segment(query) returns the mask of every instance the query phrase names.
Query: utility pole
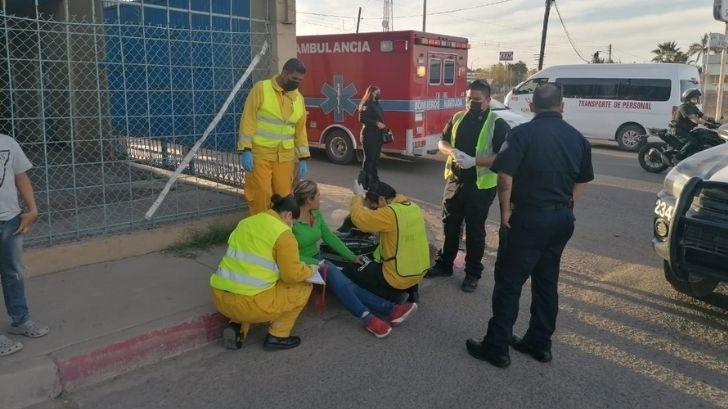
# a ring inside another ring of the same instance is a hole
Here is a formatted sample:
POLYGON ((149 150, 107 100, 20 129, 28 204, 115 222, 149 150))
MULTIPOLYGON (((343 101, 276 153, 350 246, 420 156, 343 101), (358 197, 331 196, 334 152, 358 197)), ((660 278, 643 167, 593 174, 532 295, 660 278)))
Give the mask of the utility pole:
POLYGON ((545 11, 543 25, 541 44, 539 58, 538 69, 539 71, 543 69, 543 64, 547 33, 549 16, 552 3, 556 0, 546 0, 545 5, 545 11))
POLYGON ((613 64, 612 55, 612 44, 609 44, 608 49, 608 60, 607 62, 611 64, 612 62, 613 64))
MULTIPOLYGON (((718 82, 717 97, 715 117, 715 121, 720 121, 722 116, 722 111, 723 105, 725 74, 726 57, 725 38, 724 43, 722 48, 720 70, 718 82)), ((728 37, 728 22, 726 22, 725 32, 725 36, 728 37)))
POLYGON ((356 33, 360 33, 359 32, 361 17, 362 7, 359 7, 358 11, 357 22, 356 29, 356 33))
POLYGON ((426 24, 427 6, 427 0, 423 0, 423 14, 422 31, 425 32, 426 32, 426 24))

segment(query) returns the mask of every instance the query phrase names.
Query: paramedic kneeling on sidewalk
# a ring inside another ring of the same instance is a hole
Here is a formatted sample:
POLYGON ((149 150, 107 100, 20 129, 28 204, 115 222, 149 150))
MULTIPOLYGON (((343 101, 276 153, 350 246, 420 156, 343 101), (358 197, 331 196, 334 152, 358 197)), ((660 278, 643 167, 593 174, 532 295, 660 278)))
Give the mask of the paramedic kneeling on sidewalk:
POLYGON ((399 194, 389 185, 379 181, 366 192, 366 197, 362 198, 363 188, 356 182, 354 189, 355 195, 351 203, 351 220, 356 227, 364 232, 379 233, 380 241, 374 255, 374 260, 362 268, 346 268, 344 272, 350 279, 363 288, 393 302, 417 301, 417 287, 429 266, 429 249, 424 218, 419 207, 404 196, 399 194))
POLYGON ((244 339, 251 323, 271 322, 264 344, 265 349, 290 349, 300 345, 300 338, 290 334, 296 320, 306 304, 313 286, 305 281, 317 271, 317 266, 309 266, 300 261, 297 242, 291 230, 294 219, 299 217, 299 208, 292 196, 282 197, 274 195, 272 209, 241 220, 229 237, 227 253, 223 258, 216 273, 212 274, 210 281, 214 305, 220 313, 231 320, 231 324, 224 330, 223 341, 226 348, 236 349, 241 347, 241 326, 244 339))

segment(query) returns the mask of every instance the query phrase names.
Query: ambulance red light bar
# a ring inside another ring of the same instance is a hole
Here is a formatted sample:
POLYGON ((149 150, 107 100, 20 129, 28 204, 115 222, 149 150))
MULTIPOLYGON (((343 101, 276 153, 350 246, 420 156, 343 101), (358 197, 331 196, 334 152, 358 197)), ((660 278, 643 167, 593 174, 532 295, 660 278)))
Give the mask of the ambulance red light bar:
POLYGON ((431 39, 418 37, 419 38, 415 38, 415 43, 419 45, 433 46, 438 47, 448 48, 463 49, 469 49, 470 45, 467 43, 463 43, 451 41, 435 39, 431 39))

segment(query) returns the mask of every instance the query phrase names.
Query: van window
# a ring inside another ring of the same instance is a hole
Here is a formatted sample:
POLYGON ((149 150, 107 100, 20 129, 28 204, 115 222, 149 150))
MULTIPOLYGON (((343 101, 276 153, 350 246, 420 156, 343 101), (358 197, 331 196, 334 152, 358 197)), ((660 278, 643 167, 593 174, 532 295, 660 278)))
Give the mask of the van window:
POLYGON ((562 87, 564 98, 600 99, 619 100, 650 101, 669 101, 671 92, 671 81, 668 79, 628 79, 588 78, 560 78, 555 81, 562 87))
POLYGON ((548 78, 533 78, 535 79, 530 79, 526 81, 516 90, 515 94, 533 94, 537 86, 548 82, 548 78))
POLYGON ((680 80, 680 94, 684 93, 687 90, 693 88, 700 88, 700 86, 699 82, 692 79, 690 80, 680 80))
POLYGON ((442 60, 434 58, 431 58, 429 66, 429 84, 436 85, 441 83, 441 74, 442 60))
POLYGON ((444 65, 443 82, 447 85, 451 85, 455 83, 455 60, 449 59, 444 61, 444 65))

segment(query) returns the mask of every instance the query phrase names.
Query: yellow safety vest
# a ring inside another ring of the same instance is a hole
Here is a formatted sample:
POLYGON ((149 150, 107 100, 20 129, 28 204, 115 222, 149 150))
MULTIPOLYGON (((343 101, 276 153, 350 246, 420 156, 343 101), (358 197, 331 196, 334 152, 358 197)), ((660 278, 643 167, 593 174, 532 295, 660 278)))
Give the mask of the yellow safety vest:
POLYGON ((255 133, 253 137, 253 144, 264 147, 271 148, 277 148, 281 143, 284 149, 294 149, 295 128, 296 124, 304 114, 305 110, 304 100, 301 94, 297 91, 295 91, 296 98, 294 102, 293 111, 289 118, 283 118, 276 94, 272 84, 272 79, 263 81, 263 102, 257 113, 257 125, 255 133))
POLYGON ((426 233, 425 222, 420 209, 415 203, 409 202, 389 204, 389 207, 394 211, 397 222, 397 241, 395 254, 389 257, 382 257, 381 242, 375 251, 374 255, 376 262, 386 262, 394 260, 396 273, 402 277, 422 276, 430 266, 429 245, 426 233))
MULTIPOLYGON (((476 157, 493 156, 493 139, 496 120, 501 118, 491 110, 480 132, 476 147, 476 157)), ((476 184, 479 189, 488 189, 496 187, 497 183, 497 174, 489 169, 488 167, 476 166, 476 171, 477 177, 476 184)), ((452 129, 452 145, 454 148, 457 134, 457 130, 467 111, 460 111, 454 115, 455 122, 452 129)), ((453 175, 452 168, 453 159, 449 155, 446 165, 444 174, 445 180, 449 179, 453 175)))
POLYGON ((211 287, 221 290, 248 296, 255 295, 274 286, 280 278, 280 272, 273 256, 273 248, 279 236, 291 228, 270 213, 260 213, 240 221, 229 237, 227 251, 220 263, 217 271, 210 278, 211 287))

